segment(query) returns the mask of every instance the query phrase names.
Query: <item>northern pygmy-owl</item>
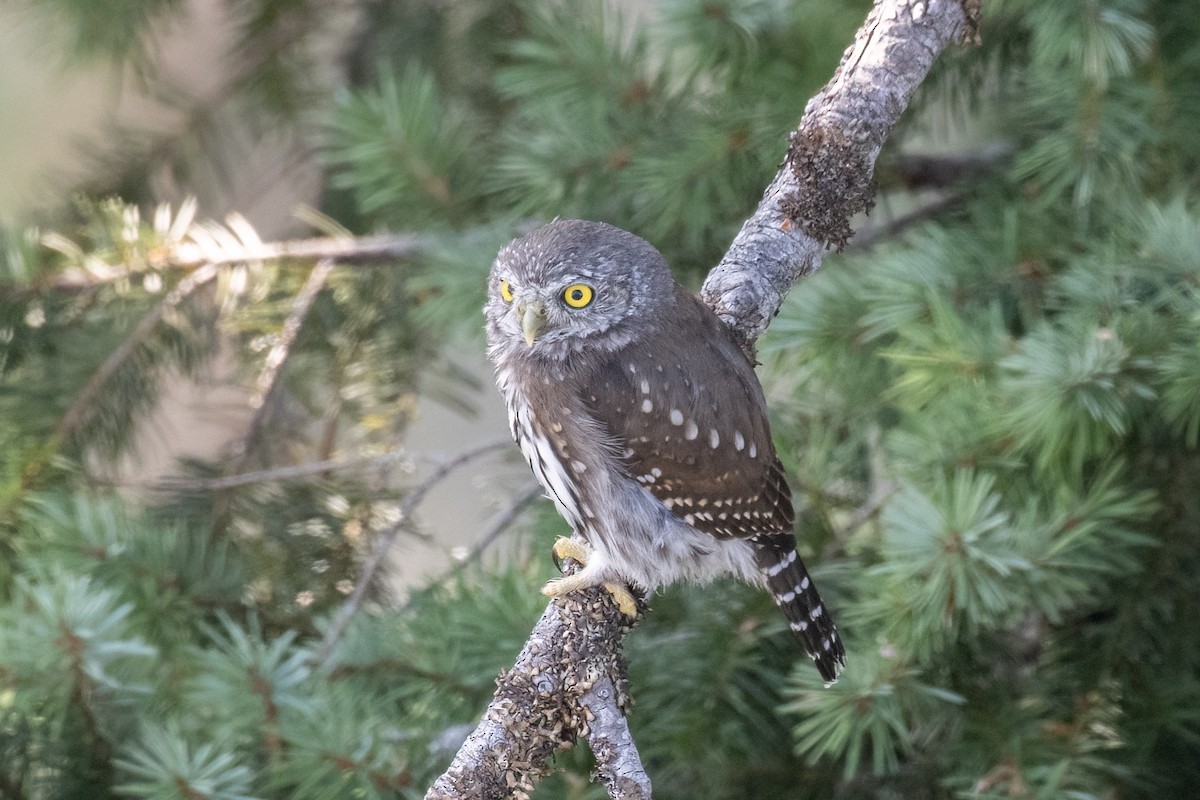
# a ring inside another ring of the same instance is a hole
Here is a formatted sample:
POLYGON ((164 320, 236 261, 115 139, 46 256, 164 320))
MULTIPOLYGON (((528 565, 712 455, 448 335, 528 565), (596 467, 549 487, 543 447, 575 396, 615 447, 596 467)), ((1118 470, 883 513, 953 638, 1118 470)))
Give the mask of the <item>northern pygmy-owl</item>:
POLYGON ((790 492, 771 440, 764 396, 750 362, 718 316, 676 282, 658 251, 640 237, 604 223, 558 220, 512 242, 501 250, 490 273, 485 311, 490 355, 508 408, 512 435, 561 514, 590 547, 586 550, 558 544, 557 552, 586 564, 575 576, 550 582, 544 591, 551 596, 602 583, 610 588, 627 614, 637 612, 620 587, 627 582, 648 591, 681 580, 707 580, 726 573, 767 587, 825 680, 834 681, 844 664, 844 648, 831 617, 796 551, 790 492))

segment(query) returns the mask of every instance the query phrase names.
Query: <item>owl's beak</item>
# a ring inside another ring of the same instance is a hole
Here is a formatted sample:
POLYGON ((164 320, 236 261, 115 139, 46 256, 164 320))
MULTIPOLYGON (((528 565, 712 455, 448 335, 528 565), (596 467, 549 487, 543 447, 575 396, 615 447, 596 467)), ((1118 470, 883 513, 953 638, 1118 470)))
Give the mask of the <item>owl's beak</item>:
POLYGON ((523 333, 526 343, 531 346, 544 329, 546 322, 546 310, 543 304, 537 300, 531 300, 518 309, 521 319, 523 333))

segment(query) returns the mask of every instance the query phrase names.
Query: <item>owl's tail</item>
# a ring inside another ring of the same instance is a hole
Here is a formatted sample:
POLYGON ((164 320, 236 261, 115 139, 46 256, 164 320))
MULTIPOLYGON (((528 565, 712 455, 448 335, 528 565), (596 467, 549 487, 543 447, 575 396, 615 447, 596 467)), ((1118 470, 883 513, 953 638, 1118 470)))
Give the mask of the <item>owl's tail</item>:
POLYGON ((824 605, 796 549, 794 536, 790 533, 776 533, 752 537, 758 568, 765 577, 768 589, 788 620, 791 630, 813 660, 819 672, 828 685, 834 683, 845 665, 844 647, 828 609, 824 605))

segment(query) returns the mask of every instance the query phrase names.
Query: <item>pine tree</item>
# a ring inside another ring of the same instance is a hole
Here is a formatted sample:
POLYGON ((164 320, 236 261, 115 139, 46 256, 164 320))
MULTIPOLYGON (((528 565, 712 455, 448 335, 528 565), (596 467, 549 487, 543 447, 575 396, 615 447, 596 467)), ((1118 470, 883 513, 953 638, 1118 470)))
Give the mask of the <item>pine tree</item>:
MULTIPOLYGON (((54 216, 3 233, 0 297, 0 798, 418 798, 448 760, 544 605, 534 589, 552 573, 544 549, 562 520, 517 487, 506 510, 509 558, 485 554, 398 601, 365 571, 379 541, 424 534, 411 519, 429 484, 460 461, 498 452, 485 447, 432 470, 401 446, 417 394, 468 407, 479 387, 442 347, 450 332, 476 338, 485 272, 498 246, 532 220, 574 216, 608 220, 649 238, 692 286, 713 265, 773 174, 805 99, 827 80, 869 3, 662 0, 641 18, 603 6, 490 0, 362 4, 346 80, 327 116, 310 110, 324 87, 303 40, 328 20, 319 2, 237 3, 242 79, 189 136, 152 145, 183 177, 204 171, 187 157, 230 138, 228 125, 311 138, 329 179, 317 231, 361 235, 324 260, 299 245, 272 251, 237 217, 216 223, 192 203, 160 203, 138 150, 104 165, 109 179, 54 216), (105 480, 172 376, 199 374, 229 341, 258 406, 237 447, 216 463, 184 463, 149 496, 116 491, 105 480), (367 594, 342 631, 338 613, 358 586, 367 594)), ((824 690, 764 595, 733 583, 667 589, 629 639, 634 735, 660 798, 1187 797, 1200 778, 1200 458, 1200 163, 1200 7, 1187 0, 990 0, 977 45, 943 59, 881 159, 879 201, 850 245, 795 289, 759 347, 777 441, 797 495, 798 537, 847 638, 851 664, 838 685, 824 690)), ((45 2, 78 33, 78 56, 152 65, 151 27, 180 12, 179 3, 45 2)), ((585 752, 570 751, 535 797, 599 797, 585 752)))

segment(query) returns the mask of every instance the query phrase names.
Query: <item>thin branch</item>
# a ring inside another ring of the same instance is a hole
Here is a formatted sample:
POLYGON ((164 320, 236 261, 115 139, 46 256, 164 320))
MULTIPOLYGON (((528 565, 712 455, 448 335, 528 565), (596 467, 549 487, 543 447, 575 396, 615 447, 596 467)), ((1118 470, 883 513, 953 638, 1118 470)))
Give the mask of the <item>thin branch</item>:
POLYGON ((378 534, 373 548, 363 564, 361 572, 352 592, 334 617, 312 659, 313 663, 322 668, 326 666, 334 648, 344 635, 350 621, 360 608, 381 564, 401 531, 408 523, 411 516, 431 490, 457 469, 485 455, 507 448, 511 443, 507 440, 493 440, 460 454, 441 465, 404 499, 400 507, 397 520, 378 534))
POLYGON ((238 247, 223 244, 218 248, 207 247, 195 242, 187 242, 176 246, 167 254, 166 262, 174 266, 187 266, 198 263, 214 263, 218 264, 289 260, 307 261, 331 259, 342 265, 369 264, 392 261, 408 257, 427 248, 430 241, 429 237, 404 234, 357 237, 325 237, 249 245, 238 247))
POLYGON ((100 365, 68 408, 47 443, 23 465, 20 477, 15 486, 0 496, 0 516, 7 517, 17 501, 64 444, 89 422, 99 406, 97 398, 117 372, 153 334, 165 316, 198 290, 216 278, 219 272, 219 265, 207 263, 194 270, 177 284, 100 365))
POLYGON ((336 681, 351 677, 365 675, 377 675, 385 677, 400 675, 446 686, 463 695, 468 695, 475 691, 475 687, 460 681, 447 673, 433 671, 420 667, 405 659, 390 656, 365 662, 339 664, 329 671, 328 676, 329 681, 336 681))
MULTIPOLYGON (((194 269, 210 264, 218 267, 244 263, 274 261, 284 263, 295 262, 302 264, 321 259, 333 259, 341 266, 365 266, 401 260, 427 250, 433 237, 409 234, 388 234, 362 237, 319 237, 266 243, 241 241, 233 237, 206 237, 179 242, 154 253, 149 263, 156 269, 194 269)), ((144 271, 144 264, 133 270, 124 263, 113 265, 93 265, 86 269, 68 269, 27 287, 8 285, 0 286, 0 299, 6 302, 15 302, 53 292, 95 291, 100 287, 144 271)))
POLYGON ((255 393, 250 400, 250 406, 256 410, 245 435, 239 444, 233 472, 241 472, 252 457, 259 443, 269 415, 280 390, 282 370, 307 316, 335 266, 335 262, 329 258, 321 258, 314 266, 301 290, 298 294, 274 344, 268 353, 257 381, 255 393))
POLYGON ((411 466, 418 458, 403 449, 397 449, 378 454, 340 459, 326 459, 289 466, 246 472, 219 477, 206 478, 168 477, 152 481, 104 480, 93 478, 92 482, 103 485, 135 488, 161 492, 206 492, 221 491, 264 482, 295 480, 337 471, 380 466, 384 467, 400 464, 411 466))
MULTIPOLYGON (((975 35, 980 0, 879 0, 846 52, 832 80, 809 102, 784 164, 718 266, 710 272, 700 296, 725 321, 749 353, 776 314, 785 296, 799 278, 818 269, 825 247, 843 245, 850 235, 850 216, 870 206, 874 168, 881 146, 936 58, 949 45, 975 35)), ((431 787, 425 798, 524 797, 546 772, 549 755, 591 731, 598 720, 624 719, 624 674, 619 650, 628 623, 604 590, 596 589, 552 601, 535 628, 512 670, 498 678, 498 688, 478 727, 467 739, 444 774, 431 787), (610 674, 616 690, 585 705, 580 698, 610 674)), ((650 789, 629 732, 616 728, 592 741, 600 774, 612 798, 649 798, 650 789)))
POLYGON ((518 519, 527 506, 537 499, 546 496, 543 487, 535 481, 531 481, 523 490, 519 491, 512 501, 493 515, 485 527, 485 532, 466 555, 451 566, 443 575, 428 582, 429 585, 440 585, 448 582, 481 557, 486 550, 518 519))
POLYGON ((936 217, 962 204, 965 198, 964 193, 951 193, 923 205, 906 214, 896 217, 884 224, 863 229, 856 234, 846 247, 846 251, 857 251, 868 250, 880 242, 893 239, 899 234, 909 228, 936 217))
POLYGON ((905 230, 944 213, 962 204, 971 191, 970 183, 996 171, 998 167, 1011 160, 1012 148, 1003 144, 997 144, 973 152, 947 156, 902 155, 889 164, 890 177, 908 188, 949 188, 961 184, 968 184, 963 189, 946 193, 907 213, 878 225, 865 227, 857 232, 847 246, 848 250, 866 250, 883 240, 890 240, 905 230))
POLYGON ((993 142, 977 150, 950 154, 932 154, 902 153, 891 158, 881 171, 881 181, 885 186, 899 185, 909 189, 947 189, 966 182, 975 182, 985 178, 1013 160, 1014 147, 1006 142, 993 142))
POLYGON ((888 479, 881 482, 859 506, 854 509, 849 518, 835 529, 830 539, 829 546, 823 549, 822 560, 828 558, 835 552, 842 551, 848 539, 860 528, 880 513, 885 504, 900 488, 900 484, 896 481, 888 479))
POLYGON ((219 271, 219 265, 214 263, 204 263, 179 282, 148 315, 141 320, 130 335, 108 356, 92 376, 63 416, 55 432, 55 441, 64 442, 89 421, 98 407, 97 398, 123 364, 148 340, 166 315, 199 289, 216 278, 219 271))
MULTIPOLYGON (((274 408, 280 391, 282 370, 307 316, 335 266, 333 259, 324 258, 317 261, 293 303, 276 341, 269 351, 256 383, 256 390, 249 403, 254 412, 245 434, 232 448, 234 457, 229 470, 232 474, 244 472, 258 450, 268 417, 274 408)), ((231 496, 225 491, 214 500, 212 531, 220 531, 228 522, 231 505, 231 496)))
POLYGON ((447 580, 478 559, 520 516, 527 506, 544 495, 544 489, 537 482, 530 482, 523 490, 519 491, 512 501, 493 516, 484 528, 484 533, 472 547, 469 553, 458 562, 442 580, 447 580))

